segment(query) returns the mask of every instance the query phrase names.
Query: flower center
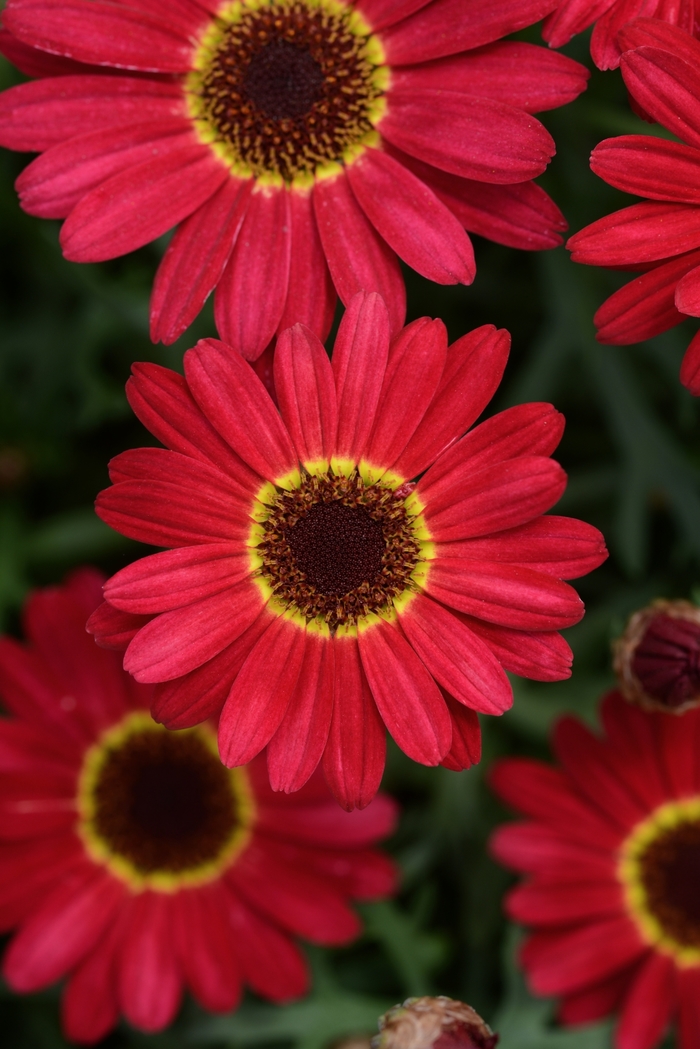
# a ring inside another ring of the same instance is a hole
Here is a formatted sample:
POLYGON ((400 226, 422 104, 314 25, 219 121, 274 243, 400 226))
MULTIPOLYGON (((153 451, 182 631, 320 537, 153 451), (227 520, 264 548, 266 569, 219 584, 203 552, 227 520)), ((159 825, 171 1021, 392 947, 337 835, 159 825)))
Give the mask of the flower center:
POLYGON ((201 138, 212 145, 238 176, 267 176, 290 183, 299 176, 311 179, 320 167, 349 158, 356 149, 373 137, 373 128, 383 112, 383 97, 388 81, 381 46, 357 12, 339 0, 234 0, 215 20, 203 37, 185 88, 190 110, 201 138))
POLYGON ((106 732, 86 755, 79 786, 80 833, 90 854, 133 888, 172 891, 184 884, 197 884, 217 876, 246 844, 252 819, 252 808, 246 772, 226 769, 220 762, 214 734, 205 726, 173 733, 156 724, 147 713, 137 712, 106 732))
POLYGON ((650 942, 674 956, 682 964, 700 964, 700 797, 666 804, 654 812, 650 818, 635 828, 623 847, 621 876, 627 891, 628 903, 645 936, 650 942))
POLYGON ((255 543, 260 561, 259 573, 285 608, 301 614, 307 621, 322 620, 333 631, 343 624, 355 625, 360 618, 374 612, 388 612, 395 597, 413 586, 412 577, 421 561, 420 523, 406 509, 406 492, 401 489, 395 491, 381 484, 367 485, 355 471, 350 477, 328 474, 305 476, 298 487, 288 491, 277 491, 262 513, 262 527, 255 543))

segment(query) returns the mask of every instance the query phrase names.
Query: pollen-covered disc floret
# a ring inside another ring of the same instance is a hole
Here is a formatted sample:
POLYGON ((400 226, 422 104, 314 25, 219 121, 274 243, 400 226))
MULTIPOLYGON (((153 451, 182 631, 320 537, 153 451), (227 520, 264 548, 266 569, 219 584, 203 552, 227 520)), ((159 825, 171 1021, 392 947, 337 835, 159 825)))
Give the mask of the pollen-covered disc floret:
POLYGON ((262 561, 260 573, 275 595, 290 611, 298 612, 309 621, 321 619, 333 631, 344 625, 354 626, 362 616, 390 611, 393 599, 411 585, 411 577, 420 562, 421 548, 416 532, 416 519, 407 512, 405 487, 396 491, 380 483, 367 486, 357 470, 350 476, 308 475, 298 488, 280 492, 262 525, 258 551, 262 561))
POLYGON ((173 734, 154 722, 146 712, 135 712, 107 731, 86 754, 79 787, 80 833, 91 855, 135 888, 173 891, 180 886, 202 883, 217 877, 249 840, 254 810, 247 775, 243 769, 227 770, 219 760, 216 737, 207 725, 173 734))
POLYGON ((212 144, 237 174, 275 177, 289 183, 299 176, 312 177, 318 167, 343 160, 352 150, 372 137, 374 125, 383 112, 382 95, 388 83, 388 72, 382 64, 382 47, 357 12, 337 0, 276 0, 262 4, 256 0, 238 0, 222 11, 205 34, 187 83, 188 104, 202 138, 212 144))

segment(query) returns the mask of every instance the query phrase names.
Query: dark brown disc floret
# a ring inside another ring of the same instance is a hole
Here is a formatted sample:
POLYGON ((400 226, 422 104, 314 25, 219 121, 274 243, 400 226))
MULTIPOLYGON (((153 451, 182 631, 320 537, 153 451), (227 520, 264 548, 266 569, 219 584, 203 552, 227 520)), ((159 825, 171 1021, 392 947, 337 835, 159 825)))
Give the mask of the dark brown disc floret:
POLYGON ((371 132, 373 105, 382 93, 377 81, 377 65, 368 57, 366 37, 351 27, 351 11, 300 0, 279 0, 264 6, 242 10, 234 22, 219 21, 220 36, 205 64, 195 92, 198 98, 196 107, 234 162, 257 176, 273 173, 289 183, 299 174, 312 174, 318 166, 337 161, 371 132))
POLYGON ((327 475, 306 477, 299 488, 280 493, 263 525, 264 535, 258 547, 262 563, 261 572, 278 599, 288 608, 302 614, 308 620, 323 619, 333 631, 341 624, 355 624, 361 616, 387 609, 395 598, 410 585, 410 577, 420 559, 420 548, 405 506, 405 496, 379 484, 366 485, 358 473, 350 477, 327 475))
POLYGON ((674 827, 664 831, 649 844, 640 857, 640 878, 646 894, 646 905, 669 939, 683 947, 700 949, 700 820, 682 822, 674 827))

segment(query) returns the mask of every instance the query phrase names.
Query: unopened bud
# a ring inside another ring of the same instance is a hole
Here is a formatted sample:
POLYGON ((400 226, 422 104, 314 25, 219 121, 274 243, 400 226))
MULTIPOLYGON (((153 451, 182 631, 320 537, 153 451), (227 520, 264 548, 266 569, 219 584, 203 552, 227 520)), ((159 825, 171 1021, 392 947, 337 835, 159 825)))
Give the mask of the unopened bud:
POLYGON ((498 1041, 498 1037, 471 1007, 459 1001, 444 996, 411 998, 389 1010, 379 1021, 379 1034, 372 1039, 372 1049, 494 1049, 498 1041))
POLYGON ((700 608, 684 600, 659 600, 631 616, 623 635, 614 643, 614 667, 621 691, 628 700, 648 710, 661 710, 678 713, 700 704, 700 608))

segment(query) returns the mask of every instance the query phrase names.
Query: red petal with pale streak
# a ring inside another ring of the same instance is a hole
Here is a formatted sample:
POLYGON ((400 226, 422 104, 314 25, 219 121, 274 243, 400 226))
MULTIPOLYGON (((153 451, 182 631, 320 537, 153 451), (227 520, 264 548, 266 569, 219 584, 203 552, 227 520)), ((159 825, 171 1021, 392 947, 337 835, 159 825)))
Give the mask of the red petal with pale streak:
POLYGON ((295 853, 302 864, 306 863, 317 873, 326 878, 331 878, 344 894, 359 900, 375 900, 385 898, 397 892, 400 876, 396 864, 385 854, 373 849, 353 850, 352 856, 346 851, 312 851, 306 848, 298 849, 292 846, 284 848, 295 853))
POLYGON ((615 847, 606 852, 600 851, 592 834, 586 844, 575 843, 565 838, 562 831, 555 831, 544 825, 531 822, 523 823, 517 822, 498 827, 489 841, 489 852, 500 864, 525 873, 539 875, 544 879, 566 883, 577 882, 583 879, 598 881, 609 881, 615 879, 615 847))
POLYGON ((402 20, 421 8, 426 6, 429 0, 356 0, 355 6, 365 15, 373 30, 379 30, 402 20))
POLYGON ((299 460, 306 464, 322 461, 327 462, 334 452, 336 443, 337 417, 336 391, 333 373, 328 355, 318 337, 301 323, 281 333, 277 343, 274 358, 274 381, 280 412, 292 440, 299 460))
POLYGON ((426 412, 439 385, 447 357, 447 334, 443 321, 421 318, 406 326, 392 341, 373 428, 362 458, 375 467, 374 473, 381 474, 392 466, 404 450, 426 412))
POLYGON ((358 201, 372 224, 403 261, 426 278, 440 284, 471 284, 476 272, 472 245, 462 226, 452 213, 425 184, 402 165, 386 153, 368 148, 345 172, 358 201))
POLYGON ((573 654, 568 644, 561 635, 555 632, 542 632, 532 633, 514 630, 465 616, 468 625, 492 650, 504 668, 508 671, 533 680, 542 681, 558 681, 570 678, 573 659, 573 654))
POLYGON ((147 891, 131 897, 119 967, 119 996, 124 1014, 131 1024, 143 1031, 152 1032, 161 1030, 173 1020, 180 1003, 183 980, 175 949, 170 896, 166 894, 147 891))
POLYGON ((684 253, 700 246, 700 207, 652 201, 636 204, 598 220, 570 238, 566 246, 572 253, 572 260, 580 263, 613 267, 655 261, 684 253))
POLYGON ((451 471, 441 480, 431 485, 428 496, 419 488, 418 493, 426 505, 423 513, 432 537, 437 543, 483 536, 524 524, 550 509, 562 495, 566 486, 566 474, 557 463, 545 457, 520 456, 514 459, 473 471, 467 466, 451 471))
POLYGON ((203 599, 185 607, 163 613, 144 627, 130 644, 124 658, 124 667, 139 681, 151 682, 168 681, 194 670, 216 655, 243 633, 258 615, 263 603, 260 589, 248 578, 220 593, 203 599))
POLYGON ((523 565, 561 579, 571 579, 584 575, 598 567, 608 557, 603 535, 594 527, 577 519, 548 515, 536 519, 523 526, 490 537, 454 542, 437 549, 438 557, 443 554, 475 560, 503 561, 523 565))
POLYGON ((200 408, 219 433, 245 462, 262 477, 272 481, 279 480, 296 468, 298 460, 291 440, 282 420, 262 382, 242 356, 217 340, 204 339, 185 354, 184 362, 186 378, 192 394, 200 408))
POLYGON ((437 765, 445 757, 451 746, 451 719, 444 700, 433 678, 398 627, 378 619, 375 624, 359 633, 358 642, 362 664, 373 696, 385 725, 400 748, 412 759, 426 765, 437 765))
POLYGON ((289 197, 291 228, 291 249, 288 293, 283 313, 278 326, 278 333, 298 322, 305 324, 323 341, 327 338, 332 325, 337 298, 318 230, 311 193, 292 190, 289 197))
POLYGON ((263 846, 254 841, 240 856, 228 875, 227 880, 250 905, 270 918, 279 926, 314 942, 329 945, 346 943, 356 937, 360 930, 360 921, 329 881, 283 861, 277 856, 274 846, 268 842, 263 846))
POLYGON ((357 807, 362 810, 369 804, 379 788, 384 769, 386 748, 386 733, 361 664, 357 640, 351 637, 335 639, 335 679, 333 716, 327 745, 323 757, 324 776, 337 801, 347 812, 357 807))
POLYGON ((394 465, 395 473, 411 479, 423 472, 445 449, 466 432, 487 405, 500 383, 508 356, 511 338, 507 331, 495 329, 492 325, 485 325, 467 334, 448 347, 446 363, 437 389, 422 419, 404 451, 394 465))
POLYGON ((555 145, 550 135, 539 121, 515 107, 454 91, 427 89, 423 91, 396 90, 392 87, 389 95, 387 112, 377 129, 395 146, 413 156, 455 175, 491 183, 509 183, 525 181, 542 174, 555 151, 555 145))
POLYGON ((486 621, 523 630, 542 631, 558 630, 576 623, 583 617, 584 607, 575 590, 567 584, 548 576, 523 567, 492 562, 468 562, 461 559, 444 557, 430 563, 430 572, 425 588, 435 599, 449 606, 486 621))
POLYGON ((559 884, 531 882, 518 886, 508 894, 506 902, 506 914, 513 921, 540 926, 572 925, 607 916, 618 915, 626 908, 621 884, 614 879, 597 882, 570 882, 559 884))
POLYGON ((513 699, 511 686, 500 664, 489 648, 466 625, 447 610, 424 595, 417 593, 399 616, 399 622, 411 646, 434 677, 456 700, 479 712, 498 715, 511 707, 513 699))
POLYGON ((124 898, 124 886, 119 882, 86 860, 80 869, 64 876, 54 889, 34 911, 10 944, 3 963, 3 973, 11 988, 18 992, 30 992, 43 988, 65 975, 97 944, 112 920, 124 898))
POLYGON ((700 94, 700 73, 682 57, 659 48, 644 46, 632 51, 626 52, 619 63, 626 86, 637 102, 654 119, 666 127, 689 145, 700 146, 700 111, 696 102, 700 94))
POLYGON ((470 52, 417 65, 392 70, 392 88, 451 90, 486 98, 533 113, 556 108, 574 100, 585 88, 590 73, 585 67, 567 57, 532 44, 513 41, 501 41, 470 52))
POLYGON ((630 918, 620 916, 589 924, 570 931, 537 933, 527 941, 521 953, 521 963, 527 973, 530 985, 536 994, 549 996, 571 992, 614 973, 640 957, 647 950, 630 918))
POLYGON ((125 6, 93 0, 10 0, 3 13, 3 23, 10 32, 29 45, 86 63, 146 71, 169 73, 187 73, 192 65, 193 45, 188 36, 192 28, 175 23, 167 26, 159 19, 125 6))
POLYGON ((173 118, 168 121, 149 122, 128 127, 105 129, 76 137, 53 147, 31 163, 17 179, 16 186, 23 209, 29 213, 46 218, 65 218, 86 194, 114 175, 139 164, 155 155, 162 156, 191 143, 191 129, 182 118, 173 118))
MULTIPOLYGON (((696 317, 700 316, 700 267, 696 265, 691 271, 686 273, 678 282, 675 292, 675 306, 681 313, 696 317)), ((695 255, 692 260, 697 263, 700 259, 695 255)))
POLYGON ((257 993, 275 1002, 285 1002, 303 995, 309 988, 309 976, 307 961, 296 945, 267 920, 263 919, 239 900, 234 890, 227 887, 227 914, 234 942, 239 945, 238 954, 245 982, 257 993))
POLYGON ((404 323, 406 308, 406 292, 397 256, 375 230, 358 203, 344 173, 336 177, 318 180, 313 189, 313 206, 319 233, 334 285, 342 302, 347 306, 359 291, 376 292, 384 299, 390 315, 392 330, 398 331, 404 323))
POLYGON ((230 176, 220 188, 196 211, 179 226, 170 242, 157 271, 150 303, 150 329, 152 342, 161 341, 168 345, 176 341, 196 317, 224 271, 243 221, 252 187, 252 180, 244 183, 230 176))
POLYGON ((609 184, 630 193, 651 199, 693 204, 700 204, 700 151, 693 147, 644 135, 629 135, 605 140, 597 145, 590 156, 591 169, 609 184))
POLYGON ((64 76, 57 81, 51 78, 14 86, 0 95, 0 145, 19 151, 42 151, 73 137, 84 134, 87 126, 93 131, 143 122, 145 114, 152 121, 185 117, 180 85, 123 76, 76 76, 64 76))
POLYGON ((65 257, 71 261, 84 262, 102 261, 133 251, 165 233, 207 201, 229 176, 225 167, 191 135, 191 143, 154 157, 112 177, 82 198, 62 227, 60 241, 65 257))
POLYGON ((442 766, 454 771, 461 771, 469 768, 481 760, 481 737, 479 721, 476 712, 453 699, 449 694, 443 692, 452 720, 452 744, 450 750, 441 763, 442 766))
POLYGON ((219 748, 222 761, 230 768, 248 763, 265 747, 281 723, 302 672, 306 643, 306 631, 282 616, 278 616, 256 643, 237 676, 224 706, 219 723, 219 748))
POLYGON ((396 803, 389 796, 382 794, 372 800, 366 808, 348 813, 339 813, 335 802, 330 799, 324 788, 322 799, 314 803, 300 799, 298 805, 280 804, 278 798, 259 813, 259 826, 266 835, 298 846, 345 849, 365 847, 380 838, 385 837, 395 831, 398 816, 396 803))
POLYGON ((558 1022, 567 1026, 587 1024, 605 1017, 618 1010, 635 972, 643 962, 642 958, 617 973, 592 986, 574 992, 566 997, 560 1002, 556 1016, 558 1022))
POLYGON ((671 958, 656 951, 652 951, 636 975, 630 991, 625 998, 616 1035, 616 1042, 619 1049, 652 1049, 660 1043, 674 1013, 676 1004, 675 967, 671 958))
POLYGON ((216 882, 190 891, 182 891, 172 895, 173 936, 184 978, 196 999, 204 1008, 213 1012, 229 1012, 237 1006, 241 995, 241 981, 237 947, 221 917, 226 911, 225 890, 220 883, 216 882))
POLYGON ((48 54, 23 43, 4 29, 0 27, 0 53, 18 69, 26 75, 33 78, 52 77, 84 73, 89 74, 100 73, 99 68, 81 63, 56 55, 48 54))
POLYGON ((580 843, 591 854, 593 861, 600 852, 609 873, 611 861, 609 853, 619 847, 621 839, 620 831, 610 812, 598 810, 576 792, 571 782, 563 772, 536 760, 525 758, 510 758, 499 761, 491 770, 490 782, 497 794, 514 809, 545 822, 573 842, 580 843))
POLYGON ((592 33, 590 49, 592 58, 598 68, 604 70, 617 68, 620 61, 621 49, 617 40, 618 33, 626 24, 640 16, 655 16, 660 0, 617 0, 597 21, 592 33))
POLYGON ((341 321, 333 350, 332 366, 337 392, 338 417, 335 455, 357 463, 362 455, 373 427, 389 356, 390 334, 390 320, 383 299, 376 293, 366 294, 362 292, 353 297, 341 321))
POLYGON ((0 721, 0 771, 4 774, 17 772, 22 773, 45 772, 54 776, 60 781, 61 776, 65 779, 65 793, 69 793, 75 782, 76 770, 82 758, 78 749, 69 745, 64 737, 57 737, 48 726, 41 726, 14 719, 3 717, 0 721))
POLYGON ((116 982, 116 959, 123 932, 122 925, 117 916, 111 927, 84 961, 72 972, 61 1001, 61 1011, 62 1025, 67 1038, 74 1042, 91 1044, 105 1037, 118 1022, 119 1010, 116 982))
POLYGON ((267 760, 270 782, 273 790, 290 793, 302 787, 318 766, 327 743, 333 710, 335 672, 334 641, 309 632, 306 639, 303 665, 288 707, 279 727, 271 739, 267 749, 267 760))
POLYGON ((110 479, 114 485, 129 481, 141 481, 179 484, 196 489, 206 487, 217 493, 229 504, 234 504, 239 514, 242 508, 247 511, 252 504, 250 492, 239 485, 236 479, 224 474, 216 465, 159 447, 145 447, 128 450, 117 455, 108 464, 110 479))
POLYGON ((172 730, 190 727, 219 715, 229 693, 232 684, 256 642, 272 621, 272 614, 265 608, 249 627, 232 643, 202 666, 171 682, 156 685, 151 708, 152 717, 172 730))
POLYGON ((57 703, 57 683, 42 658, 10 637, 0 637, 0 673, 2 680, 2 699, 4 707, 23 720, 45 727, 49 725, 52 731, 58 733, 72 747, 79 746, 82 751, 92 734, 91 728, 80 721, 73 712, 57 703))
POLYGON ((677 987, 676 994, 680 1005, 679 1024, 680 1045, 681 1049, 694 1049, 700 1042, 700 969, 696 966, 687 969, 679 968, 676 972, 677 987))
POLYGON ((679 324, 684 318, 674 304, 677 286, 682 276, 700 260, 700 253, 693 252, 680 258, 657 266, 628 283, 606 300, 594 316, 594 322, 598 328, 597 337, 599 342, 616 345, 626 345, 650 338, 679 324))
POLYGON ((125 387, 130 406, 141 422, 167 447, 197 460, 212 464, 236 480, 244 488, 254 494, 260 487, 260 476, 249 468, 231 449, 202 413, 191 394, 185 379, 178 373, 152 363, 134 363, 132 367, 132 375, 125 387))
POLYGON ((561 47, 570 41, 573 36, 583 31, 618 0, 562 0, 545 21, 542 32, 543 39, 553 48, 561 47))
POLYGON ((557 0, 492 0, 487 5, 481 0, 435 0, 431 4, 382 34, 382 43, 386 50, 388 63, 392 65, 402 65, 414 62, 420 62, 474 48, 489 43, 538 21, 551 11, 557 0))
POLYGON ((137 560, 110 578, 105 586, 105 598, 115 607, 134 614, 145 615, 168 611, 210 597, 238 583, 252 573, 248 550, 241 551, 238 544, 208 544, 201 547, 188 547, 165 551, 137 560))
POLYGON ((216 289, 214 312, 217 329, 224 340, 248 360, 256 360, 263 352, 277 331, 288 297, 291 250, 291 222, 289 192, 285 189, 259 189, 251 194, 243 221, 230 258, 216 289))
POLYGON ((695 396, 700 396, 700 333, 696 333, 689 345, 682 362, 680 372, 680 379, 683 385, 695 396))

